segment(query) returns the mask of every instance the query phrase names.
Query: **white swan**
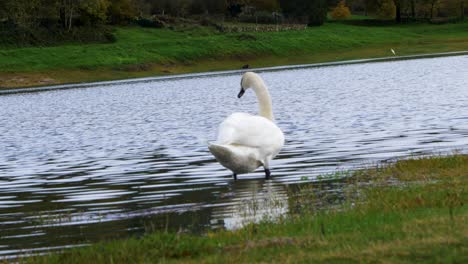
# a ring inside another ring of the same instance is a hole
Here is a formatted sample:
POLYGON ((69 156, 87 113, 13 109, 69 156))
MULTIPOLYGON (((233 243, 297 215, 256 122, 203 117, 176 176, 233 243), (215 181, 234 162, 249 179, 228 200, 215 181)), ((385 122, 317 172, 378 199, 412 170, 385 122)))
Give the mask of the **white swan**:
POLYGON ((237 179, 237 174, 247 173, 252 172, 262 165, 265 169, 265 175, 268 180, 270 176, 269 163, 278 153, 284 144, 284 136, 282 132, 274 122, 271 99, 268 90, 263 81, 258 75, 252 72, 246 72, 243 76, 241 82, 241 89, 238 95, 240 99, 248 88, 252 88, 256 94, 259 104, 259 115, 253 115, 246 113, 233 113, 220 124, 217 141, 209 144, 208 149, 222 165, 232 171, 234 179, 237 179))

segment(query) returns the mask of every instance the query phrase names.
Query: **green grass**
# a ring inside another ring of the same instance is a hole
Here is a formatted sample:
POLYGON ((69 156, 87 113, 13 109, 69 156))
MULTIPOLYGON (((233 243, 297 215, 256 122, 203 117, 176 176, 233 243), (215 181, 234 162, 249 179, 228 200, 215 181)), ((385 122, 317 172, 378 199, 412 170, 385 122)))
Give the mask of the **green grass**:
POLYGON ((466 263, 468 259, 468 208, 467 204, 468 155, 454 155, 446 157, 416 158, 397 162, 396 164, 354 172, 348 179, 344 191, 346 195, 346 202, 339 207, 319 210, 315 207, 303 206, 325 198, 313 195, 320 189, 321 184, 306 185, 289 198, 290 208, 301 208, 278 220, 249 225, 237 231, 220 231, 210 232, 203 236, 172 233, 159 233, 151 234, 139 239, 135 238, 100 243, 86 248, 68 250, 64 253, 23 259, 19 262, 42 263, 171 263, 175 262, 194 263, 250 263, 255 262, 300 263, 320 262, 327 263, 412 263, 416 262, 439 263, 466 263))
POLYGON ((328 23, 323 26, 299 31, 235 33, 220 34, 209 28, 196 27, 182 31, 133 27, 121 27, 116 29, 117 42, 109 44, 68 45, 52 47, 5 48, 0 51, 0 87, 9 87, 22 85, 17 79, 22 77, 25 85, 29 79, 32 85, 45 78, 51 78, 57 83, 103 80, 180 73, 232 69, 237 69, 247 62, 253 67, 259 67, 288 64, 308 63, 363 58, 390 56, 390 48, 395 49, 399 55, 464 50, 468 43, 468 22, 439 25, 419 24, 380 26, 361 26, 338 23, 328 23))
POLYGON ((316 28, 310 28, 304 31, 291 31, 268 33, 244 33, 254 36, 257 40, 242 40, 238 37, 243 33, 222 34, 208 33, 206 29, 196 29, 186 32, 176 32, 164 29, 132 28, 117 28, 116 34, 118 42, 109 44, 68 45, 55 47, 7 49, 1 52, 0 67, 1 71, 29 71, 74 68, 91 68, 103 66, 116 66, 125 64, 183 62, 216 57, 272 55, 284 56, 296 53, 310 53, 324 51, 332 51, 363 46, 387 43, 397 44, 403 42, 423 43, 427 39, 438 40, 453 37, 467 38, 468 24, 395 26, 389 27, 370 27, 354 26, 335 23, 316 28))

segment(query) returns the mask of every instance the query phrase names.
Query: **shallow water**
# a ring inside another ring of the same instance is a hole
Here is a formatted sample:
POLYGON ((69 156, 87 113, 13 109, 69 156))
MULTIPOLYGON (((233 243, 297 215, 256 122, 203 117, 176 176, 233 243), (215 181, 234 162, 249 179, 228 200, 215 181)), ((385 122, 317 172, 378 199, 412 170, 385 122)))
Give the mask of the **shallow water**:
POLYGON ((218 124, 229 114, 236 111, 256 112, 256 100, 251 90, 240 100, 235 97, 239 89, 240 75, 148 82, 81 89, 0 95, 0 256, 87 244, 104 239, 134 235, 167 227, 192 230, 207 228, 235 228, 266 214, 277 216, 288 211, 287 188, 304 180, 315 181, 318 175, 336 171, 358 168, 411 155, 449 153, 455 150, 468 152, 468 56, 453 57, 267 72, 261 74, 270 89, 273 99, 275 118, 286 135, 286 145, 272 165, 273 179, 265 182, 263 172, 241 175, 239 182, 232 181, 230 172, 220 166, 207 150, 207 142, 215 139, 218 124), (265 203, 269 201, 276 201, 272 209, 265 203))

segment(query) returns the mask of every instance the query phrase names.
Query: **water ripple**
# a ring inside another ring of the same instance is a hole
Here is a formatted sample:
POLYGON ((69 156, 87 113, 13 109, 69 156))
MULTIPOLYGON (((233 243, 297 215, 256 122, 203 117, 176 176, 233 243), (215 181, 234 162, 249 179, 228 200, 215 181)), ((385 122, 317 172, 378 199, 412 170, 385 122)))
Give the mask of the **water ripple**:
MULTIPOLYGON (((0 256, 12 255, 86 244, 95 241, 138 234, 167 227, 236 228, 247 222, 283 214, 289 210, 287 187, 306 181, 322 181, 319 175, 356 168, 418 154, 445 153, 457 150, 467 153, 468 139, 467 110, 468 100, 466 56, 291 70, 261 73, 273 96, 275 119, 286 135, 286 146, 272 164, 273 180, 266 182, 262 171, 240 176, 241 181, 233 182, 231 173, 220 166, 207 150, 207 142, 215 139, 218 125, 230 113, 239 111, 256 112, 256 101, 250 90, 242 100, 236 98, 240 76, 236 75, 124 84, 88 89, 57 90, 37 93, 0 95, 0 256)), ((330 192, 338 191, 341 184, 329 184, 330 192)))

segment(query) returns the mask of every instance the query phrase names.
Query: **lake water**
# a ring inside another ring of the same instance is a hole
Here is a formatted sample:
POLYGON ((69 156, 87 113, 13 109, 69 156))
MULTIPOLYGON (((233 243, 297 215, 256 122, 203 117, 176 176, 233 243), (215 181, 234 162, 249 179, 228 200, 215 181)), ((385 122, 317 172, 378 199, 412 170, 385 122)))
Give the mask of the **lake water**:
POLYGON ((440 58, 265 72, 261 74, 271 91, 275 117, 286 138, 285 147, 271 165, 273 179, 265 181, 263 171, 239 176, 237 183, 232 180, 231 173, 219 165, 207 150, 207 142, 215 139, 218 125, 228 114, 238 111, 257 113, 256 98, 250 89, 241 100, 236 97, 239 90, 240 74, 215 77, 200 77, 172 80, 113 85, 83 89, 57 90, 33 93, 19 93, 0 96, 0 257, 18 254, 92 243, 100 240, 142 234, 149 231, 170 228, 185 230, 198 230, 210 228, 234 228, 263 214, 281 215, 287 212, 287 189, 304 180, 317 181, 316 176, 342 170, 355 169, 412 155, 449 153, 455 150, 468 153, 468 56, 440 58), (279 202, 272 213, 260 210, 254 217, 247 211, 253 200, 260 203, 260 209, 269 207, 261 204, 271 199, 279 202))

